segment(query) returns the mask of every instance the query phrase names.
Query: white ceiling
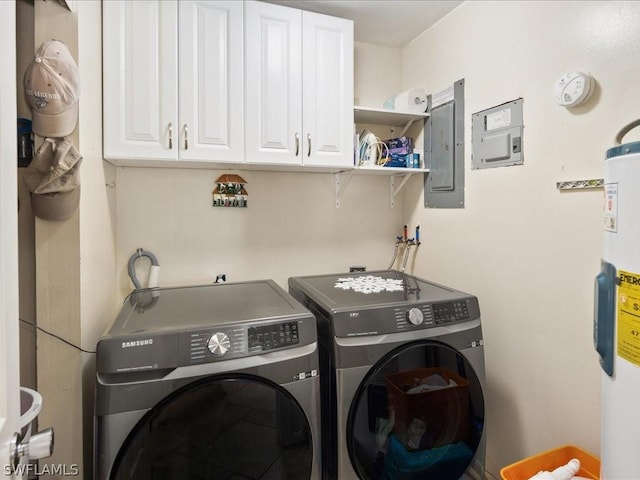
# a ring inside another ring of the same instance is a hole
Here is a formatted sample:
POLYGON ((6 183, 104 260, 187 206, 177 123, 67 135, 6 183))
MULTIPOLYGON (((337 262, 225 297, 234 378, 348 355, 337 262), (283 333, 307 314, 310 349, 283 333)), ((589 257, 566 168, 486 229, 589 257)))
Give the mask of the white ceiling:
POLYGON ((268 2, 354 20, 356 41, 391 47, 402 47, 415 38, 463 2, 456 0, 264 0, 268 2))

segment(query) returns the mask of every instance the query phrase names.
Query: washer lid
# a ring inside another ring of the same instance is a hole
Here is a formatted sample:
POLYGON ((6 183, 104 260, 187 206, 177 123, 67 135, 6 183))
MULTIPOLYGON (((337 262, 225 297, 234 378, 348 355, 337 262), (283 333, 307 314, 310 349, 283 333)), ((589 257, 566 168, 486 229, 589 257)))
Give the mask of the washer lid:
POLYGON ((272 321, 312 317, 311 313, 296 301, 272 280, 237 283, 230 283, 185 287, 149 289, 134 292, 125 299, 121 312, 107 334, 109 336, 122 336, 134 333, 172 331, 185 331, 196 328, 260 321, 272 321))
POLYGON ((385 270, 364 273, 334 274, 330 275, 290 278, 289 283, 290 289, 301 290, 328 311, 334 312, 371 307, 381 307, 402 304, 447 301, 468 297, 469 295, 453 289, 423 280, 411 275, 394 270, 385 270))

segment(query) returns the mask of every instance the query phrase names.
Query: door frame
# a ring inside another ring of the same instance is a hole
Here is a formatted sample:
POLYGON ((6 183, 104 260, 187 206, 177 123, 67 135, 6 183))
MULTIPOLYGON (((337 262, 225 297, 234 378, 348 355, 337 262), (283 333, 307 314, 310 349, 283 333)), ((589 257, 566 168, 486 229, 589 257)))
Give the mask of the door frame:
POLYGON ((5 48, 5 65, 0 71, 0 273, 0 466, 0 477, 12 478, 7 467, 9 461, 9 444, 15 432, 19 431, 20 411, 19 363, 18 241, 17 198, 17 162, 16 119, 17 115, 16 96, 16 9, 15 2, 0 2, 0 39, 5 48))

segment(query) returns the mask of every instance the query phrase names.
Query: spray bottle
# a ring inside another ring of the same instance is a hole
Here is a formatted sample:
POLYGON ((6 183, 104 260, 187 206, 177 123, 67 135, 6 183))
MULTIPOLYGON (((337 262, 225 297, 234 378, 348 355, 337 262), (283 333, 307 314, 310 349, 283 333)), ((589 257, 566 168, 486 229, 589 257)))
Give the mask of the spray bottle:
POLYGON ((550 472, 548 471, 542 471, 533 476, 528 480, 570 480, 574 478, 574 477, 580 469, 580 461, 574 458, 569 461, 566 465, 563 465, 550 472))

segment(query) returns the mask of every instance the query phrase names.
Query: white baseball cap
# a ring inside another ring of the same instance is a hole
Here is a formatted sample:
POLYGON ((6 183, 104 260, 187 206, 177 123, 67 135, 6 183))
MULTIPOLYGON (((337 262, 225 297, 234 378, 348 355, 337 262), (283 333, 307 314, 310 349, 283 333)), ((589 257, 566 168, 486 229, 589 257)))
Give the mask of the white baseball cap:
POLYGON ((78 111, 78 101, 80 93, 80 78, 78 66, 64 43, 58 40, 48 40, 43 43, 36 52, 34 59, 25 71, 24 80, 24 87, 26 99, 32 111, 32 130, 40 136, 53 138, 64 137, 72 133, 76 126, 78 111))

